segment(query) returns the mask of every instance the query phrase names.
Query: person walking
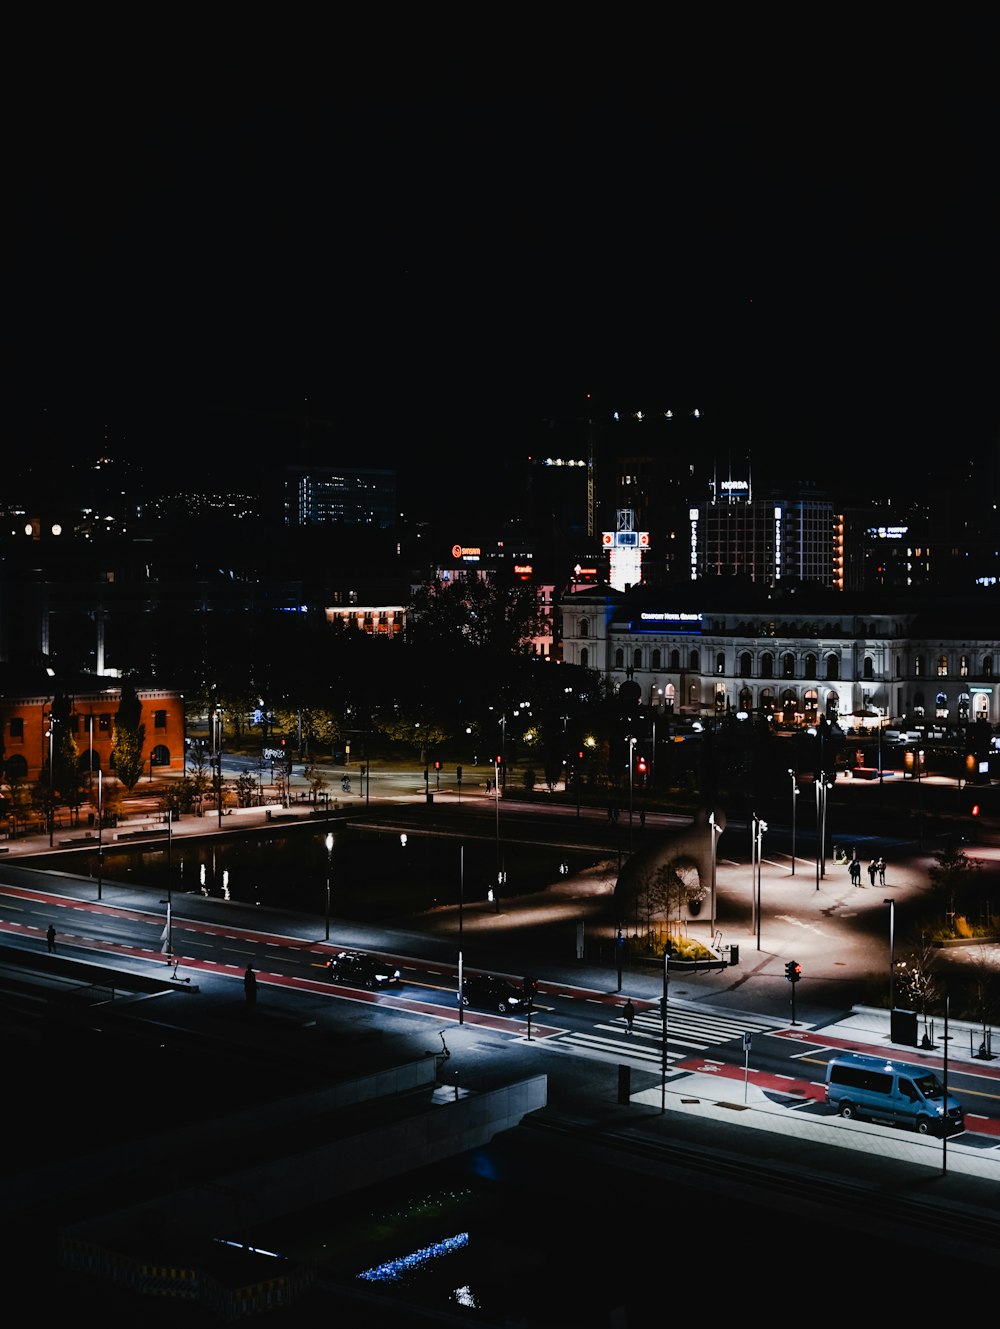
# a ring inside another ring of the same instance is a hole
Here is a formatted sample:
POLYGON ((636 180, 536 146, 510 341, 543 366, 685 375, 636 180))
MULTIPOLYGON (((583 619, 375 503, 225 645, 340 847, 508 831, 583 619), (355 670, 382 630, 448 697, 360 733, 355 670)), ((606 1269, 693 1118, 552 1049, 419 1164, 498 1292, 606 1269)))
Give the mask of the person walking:
POLYGON ((257 983, 256 976, 251 966, 248 965, 245 972, 244 979, 245 1001, 247 1006, 251 1008, 255 1006, 257 991, 257 983))
POLYGON ((856 887, 861 887, 861 864, 855 853, 850 863, 850 877, 853 885, 856 887))
POLYGON ((627 1032, 630 1036, 633 1031, 633 1026, 635 1014, 635 1009, 630 999, 627 999, 623 1010, 624 1017, 627 1027, 627 1032))
POLYGON ((886 870, 886 865, 884 856, 880 856, 877 862, 877 868, 879 880, 879 883, 883 888, 886 884, 885 878, 886 870))
POLYGON ((872 859, 868 868, 868 873, 871 885, 874 887, 876 882, 876 878, 878 870, 877 861, 876 859, 872 859))
POLYGON ((49 923, 46 934, 47 942, 47 948, 49 953, 54 953, 56 949, 56 931, 53 924, 49 923))

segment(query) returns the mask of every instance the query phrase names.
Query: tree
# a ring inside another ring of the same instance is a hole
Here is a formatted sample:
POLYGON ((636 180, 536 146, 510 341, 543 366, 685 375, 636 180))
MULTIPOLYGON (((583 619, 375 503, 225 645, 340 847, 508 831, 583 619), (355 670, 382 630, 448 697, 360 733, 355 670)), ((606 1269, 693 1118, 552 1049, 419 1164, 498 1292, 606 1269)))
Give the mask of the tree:
POLYGON ((978 881, 980 866, 954 844, 949 844, 935 854, 936 864, 929 869, 929 877, 935 895, 947 915, 953 916, 957 913, 966 913, 973 902, 972 897, 978 881))
POLYGON ((141 777, 144 762, 143 751, 145 740, 145 727, 141 720, 141 704, 133 686, 126 682, 123 686, 118 710, 116 714, 112 747, 112 759, 117 777, 128 792, 132 791, 141 777))

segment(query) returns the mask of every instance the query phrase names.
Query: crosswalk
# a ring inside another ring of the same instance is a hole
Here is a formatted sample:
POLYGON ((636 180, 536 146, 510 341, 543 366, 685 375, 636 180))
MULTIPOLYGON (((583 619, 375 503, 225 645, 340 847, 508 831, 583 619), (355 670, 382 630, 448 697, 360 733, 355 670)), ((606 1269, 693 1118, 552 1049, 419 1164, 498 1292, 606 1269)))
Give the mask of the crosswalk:
MULTIPOLYGON (((617 1013, 606 1022, 598 1023, 589 1031, 566 1032, 548 1041, 547 1047, 619 1063, 625 1060, 636 1066, 662 1067, 662 1025, 658 1009, 636 1012, 632 1034, 628 1033, 624 1017, 617 1013)), ((667 1032, 667 1061, 669 1065, 743 1036, 767 1033, 785 1027, 782 1022, 759 1016, 684 1008, 671 1005, 668 1009, 667 1032)))

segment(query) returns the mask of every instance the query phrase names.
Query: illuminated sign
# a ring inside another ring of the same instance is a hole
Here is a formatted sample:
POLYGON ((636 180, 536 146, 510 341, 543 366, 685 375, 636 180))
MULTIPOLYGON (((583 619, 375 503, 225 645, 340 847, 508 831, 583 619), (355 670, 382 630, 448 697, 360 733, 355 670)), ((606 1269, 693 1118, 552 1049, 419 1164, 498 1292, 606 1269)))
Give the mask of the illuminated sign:
POLYGON ((524 575, 530 575, 533 570, 532 565, 528 564, 515 564, 513 570, 515 574, 524 575))
POLYGON ((740 480, 731 480, 727 481, 722 481, 719 488, 724 491, 747 491, 749 488, 749 482, 740 480))
POLYGON ((700 632, 703 618, 702 613, 664 612, 642 612, 637 623, 630 623, 630 629, 634 632, 662 632, 685 633, 700 632))
POLYGON ((456 543, 452 548, 452 554, 456 559, 461 558, 472 558, 479 559, 481 552, 480 547, 464 547, 456 543))

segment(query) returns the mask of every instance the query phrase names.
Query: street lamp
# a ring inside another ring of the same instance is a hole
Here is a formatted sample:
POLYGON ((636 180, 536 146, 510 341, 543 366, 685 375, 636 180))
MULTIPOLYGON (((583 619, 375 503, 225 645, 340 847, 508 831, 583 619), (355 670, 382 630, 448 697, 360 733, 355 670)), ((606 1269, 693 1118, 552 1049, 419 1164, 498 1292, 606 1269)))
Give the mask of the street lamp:
POLYGON ((662 984, 661 1011, 661 1114, 665 1113, 665 1097, 667 1073, 667 1050, 668 1046, 667 1029, 668 996, 669 978, 668 974, 669 966, 669 937, 665 942, 662 984))
POLYGON ((627 740, 628 744, 629 758, 629 845, 630 855, 633 851, 633 776, 634 752, 637 740, 634 736, 629 736, 627 740))
POLYGON ((325 899, 325 939, 329 941, 330 931, 331 884, 332 854, 334 839, 332 832, 328 832, 325 838, 325 845, 327 852, 327 869, 325 899))
POLYGON ((820 878, 825 875, 825 839, 827 778, 826 773, 821 771, 816 780, 817 828, 816 869, 816 890, 820 890, 820 878))
POLYGON ((797 798, 799 794, 796 778, 796 774, 794 768, 789 768, 788 773, 791 778, 792 786, 792 828, 791 851, 791 874, 795 876, 796 860, 796 810, 797 798))
POLYGON ((100 901, 102 897, 103 855, 103 840, 102 836, 103 824, 103 772, 99 767, 98 772, 98 873, 97 899, 100 901))
POLYGON ((756 947, 759 952, 761 948, 761 870, 762 848, 762 833, 768 829, 768 824, 755 813, 753 819, 756 868, 756 947))
POLYGON ((716 823, 715 811, 713 810, 708 817, 711 839, 711 882, 710 903, 712 937, 715 935, 716 912, 716 877, 717 855, 717 836, 721 835, 724 828, 716 823))
POLYGON ((458 957, 458 989, 459 1025, 464 1024, 463 979, 463 919, 464 897, 464 843, 460 848, 460 885, 459 908, 459 934, 458 957))
POLYGON ((890 1013, 895 1009, 894 958, 894 925, 895 899, 887 898, 882 902, 889 906, 889 979, 890 1013))
POLYGON ((49 782, 50 786, 49 817, 49 847, 53 848, 54 834, 54 813, 55 809, 54 798, 54 736, 56 720, 50 708, 49 717, 49 727, 47 735, 49 742, 49 782))

